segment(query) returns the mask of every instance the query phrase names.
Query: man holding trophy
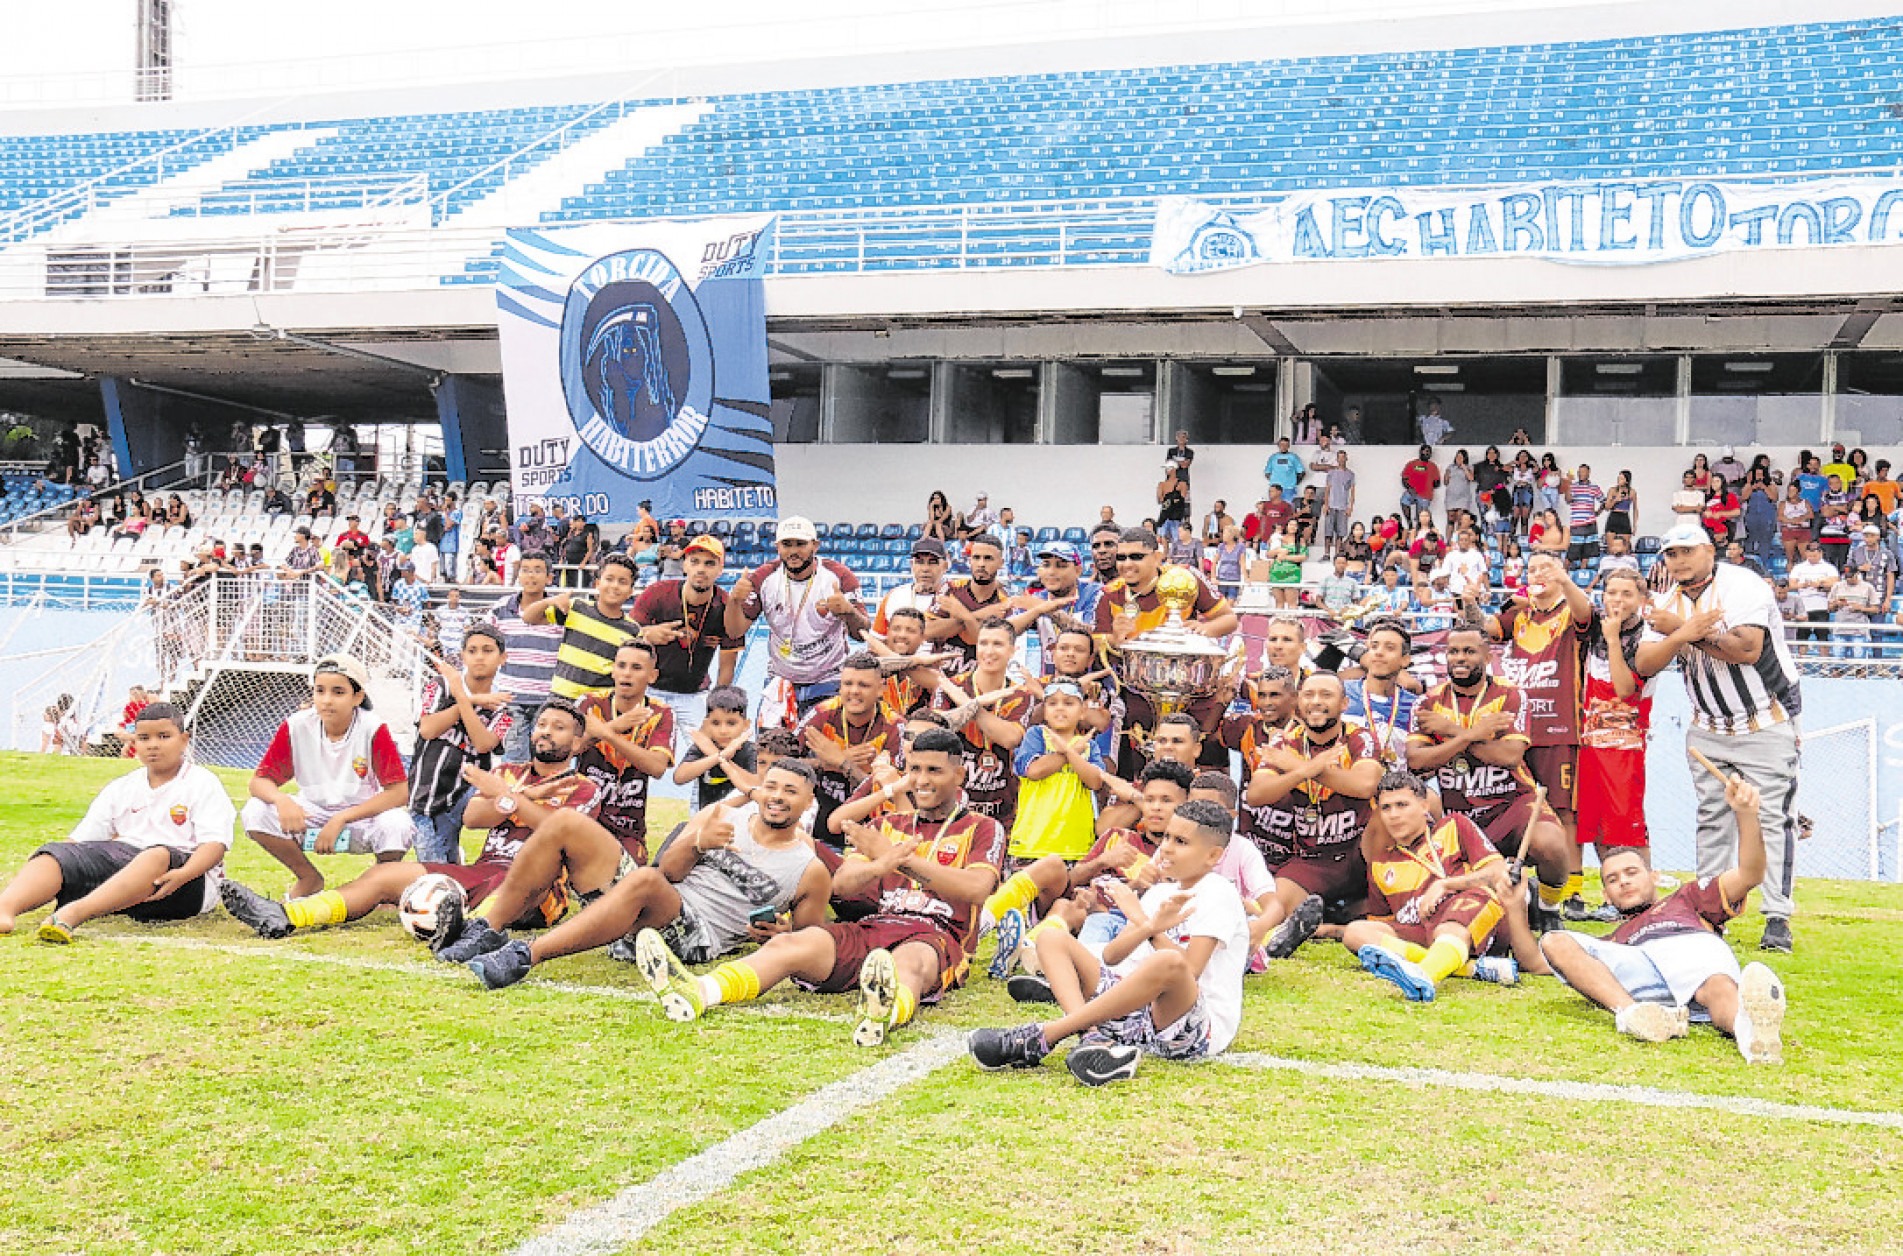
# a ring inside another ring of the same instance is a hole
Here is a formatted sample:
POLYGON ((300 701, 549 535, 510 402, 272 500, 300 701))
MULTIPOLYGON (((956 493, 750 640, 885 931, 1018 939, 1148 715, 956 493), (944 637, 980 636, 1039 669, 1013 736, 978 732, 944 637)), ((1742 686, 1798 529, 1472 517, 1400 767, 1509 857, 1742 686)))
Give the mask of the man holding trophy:
MULTIPOLYGON (((1118 579, 1106 587, 1096 607, 1095 633, 1101 647, 1118 667, 1125 684, 1126 734, 1116 770, 1127 779, 1143 767, 1145 744, 1162 716, 1184 710, 1199 721, 1206 734, 1215 732, 1224 705, 1215 693, 1230 650, 1217 641, 1235 631, 1239 620, 1227 599, 1220 597, 1198 573, 1187 567, 1165 565, 1157 536, 1148 529, 1130 528, 1121 533, 1116 552, 1118 579)), ((1207 765, 1227 768, 1227 751, 1218 737, 1206 735, 1204 755, 1207 765)))

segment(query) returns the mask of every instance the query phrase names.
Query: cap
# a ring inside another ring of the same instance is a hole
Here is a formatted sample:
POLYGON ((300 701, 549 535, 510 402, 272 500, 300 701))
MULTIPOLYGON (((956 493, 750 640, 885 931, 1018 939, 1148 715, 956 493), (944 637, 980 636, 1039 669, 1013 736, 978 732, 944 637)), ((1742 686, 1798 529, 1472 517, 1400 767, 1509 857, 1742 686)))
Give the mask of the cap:
POLYGON ((975 498, 981 501, 988 500, 988 493, 981 490, 976 493, 975 498))
POLYGON ((942 541, 936 538, 924 537, 915 541, 911 548, 911 556, 915 558, 923 556, 933 557, 942 561, 947 558, 947 551, 942 541))
POLYGON ((319 659, 314 668, 313 677, 326 674, 340 675, 350 680, 365 696, 362 705, 365 710, 370 709, 371 703, 368 693, 369 676, 365 665, 354 656, 343 653, 327 655, 319 659))
POLYGON ((792 516, 780 521, 776 531, 776 539, 780 541, 796 541, 817 542, 819 538, 814 524, 808 519, 802 516, 792 516))
POLYGON ((1864 535, 1881 535, 1881 528, 1875 524, 1865 524, 1861 530, 1864 535))
POLYGON ((710 533, 703 533, 690 540, 683 548, 683 555, 699 550, 708 554, 724 564, 725 554, 725 547, 720 538, 710 533))
POLYGON ((1691 548, 1701 546, 1713 546, 1714 542, 1710 534, 1701 525, 1691 522, 1681 522, 1669 529, 1660 539, 1661 552, 1682 548, 1691 548))
POLYGON ((1037 547, 1037 558, 1053 557, 1075 565, 1081 561, 1073 544, 1060 540, 1054 540, 1037 547))

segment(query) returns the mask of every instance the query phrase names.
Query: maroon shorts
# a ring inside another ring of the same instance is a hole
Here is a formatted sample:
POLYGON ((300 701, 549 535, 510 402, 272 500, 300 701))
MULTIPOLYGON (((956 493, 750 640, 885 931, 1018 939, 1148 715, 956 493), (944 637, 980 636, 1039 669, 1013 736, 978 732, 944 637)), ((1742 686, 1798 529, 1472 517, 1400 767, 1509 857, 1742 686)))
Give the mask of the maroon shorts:
POLYGON ((1320 896, 1331 917, 1355 919, 1365 916, 1368 887, 1368 872, 1365 860, 1358 847, 1338 859, 1310 857, 1299 854, 1274 870, 1274 875, 1295 884, 1310 894, 1320 896), (1334 910, 1335 904, 1347 903, 1345 910, 1334 910))
POLYGON ((1525 752, 1525 764, 1535 782, 1545 786, 1549 804, 1556 809, 1573 810, 1575 805, 1576 764, 1579 750, 1577 745, 1532 746, 1525 752))
MULTIPOLYGON (((829 901, 838 920, 848 922, 860 920, 876 911, 879 900, 878 884, 874 882, 850 897, 834 893, 829 901)), ((814 846, 815 855, 826 868, 829 876, 836 876, 845 856, 824 841, 815 841, 814 846)))
POLYGON ((1606 749, 1584 746, 1580 748, 1576 797, 1577 839, 1580 845, 1595 843, 1608 847, 1643 847, 1649 844, 1644 810, 1645 796, 1645 752, 1641 749, 1606 749))
POLYGON ((479 862, 471 865, 427 863, 420 865, 428 873, 448 876, 464 889, 468 906, 477 907, 505 880, 510 865, 490 862, 479 862))
POLYGON ((1431 946, 1436 931, 1449 924, 1458 925, 1467 933, 1472 956, 1485 954, 1489 940, 1503 919, 1504 909, 1497 899, 1484 891, 1472 890, 1453 894, 1443 901, 1427 919, 1415 923, 1389 922, 1395 934, 1405 941, 1424 947, 1431 946))
MULTIPOLYGON (((1511 860, 1518 856, 1523 835, 1532 816, 1535 795, 1527 792, 1509 803, 1481 812, 1470 813, 1469 817, 1484 833, 1504 858, 1511 860)), ((1549 804, 1541 807, 1542 818, 1558 825, 1558 817, 1549 804)))
POLYGON ((795 980, 802 987, 817 993, 841 993, 857 988, 860 971, 868 955, 876 949, 894 950, 908 942, 925 943, 937 952, 939 967, 939 987, 922 992, 920 1003, 934 1003, 942 993, 963 983, 969 958, 949 933, 930 920, 909 916, 875 915, 851 923, 830 923, 819 926, 831 936, 835 947, 835 964, 826 978, 816 983, 795 980))

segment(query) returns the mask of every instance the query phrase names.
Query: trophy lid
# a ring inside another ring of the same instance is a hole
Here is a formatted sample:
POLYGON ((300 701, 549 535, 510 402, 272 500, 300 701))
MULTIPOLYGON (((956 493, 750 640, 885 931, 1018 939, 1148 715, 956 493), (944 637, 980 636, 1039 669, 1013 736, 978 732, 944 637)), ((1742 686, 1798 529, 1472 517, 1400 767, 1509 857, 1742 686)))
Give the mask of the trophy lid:
POLYGON ((1159 574, 1155 587, 1158 599, 1168 611, 1167 622, 1125 642, 1123 649, 1147 653, 1216 657, 1228 655, 1229 650, 1212 639, 1188 629, 1183 620, 1193 608, 1202 585, 1195 573, 1181 566, 1168 566, 1159 574))

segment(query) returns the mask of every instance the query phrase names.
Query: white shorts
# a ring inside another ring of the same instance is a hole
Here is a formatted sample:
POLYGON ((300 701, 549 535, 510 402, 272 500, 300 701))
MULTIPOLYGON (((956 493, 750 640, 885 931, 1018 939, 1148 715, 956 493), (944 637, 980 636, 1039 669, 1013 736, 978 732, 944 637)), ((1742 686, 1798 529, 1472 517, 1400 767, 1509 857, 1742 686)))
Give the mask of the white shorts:
POLYGON ((1707 932, 1676 934, 1635 945, 1612 943, 1590 935, 1568 931, 1567 936, 1606 967, 1635 1000, 1691 1008, 1694 1020, 1704 1021, 1710 1018, 1693 999, 1698 989, 1711 977, 1721 975, 1741 981, 1741 968, 1733 951, 1720 935, 1707 932))
MULTIPOLYGON (((415 832, 411 813, 403 807, 397 807, 369 818, 348 824, 339 838, 336 853, 376 854, 399 853, 412 848, 415 832)), ((301 841, 304 834, 285 834, 276 807, 253 797, 245 803, 241 811, 242 826, 246 832, 301 841)), ((341 808, 327 809, 300 800, 299 804, 312 827, 321 827, 341 808)))

